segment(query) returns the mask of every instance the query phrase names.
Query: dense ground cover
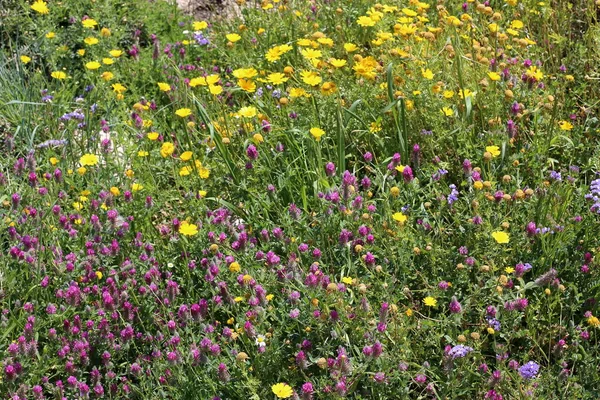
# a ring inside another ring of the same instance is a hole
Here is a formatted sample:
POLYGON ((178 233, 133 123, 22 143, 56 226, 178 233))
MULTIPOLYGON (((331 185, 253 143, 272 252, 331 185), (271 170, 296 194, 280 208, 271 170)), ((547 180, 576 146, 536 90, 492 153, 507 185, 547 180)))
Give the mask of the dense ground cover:
POLYGON ((407 398, 465 399, 595 398, 600 388, 599 311, 600 281, 600 169, 599 124, 600 3, 592 1, 369 1, 265 1, 243 10, 244 21, 194 21, 163 1, 72 0, 40 1, 6 0, 0 14, 0 397, 9 399, 67 398, 374 399, 407 398))

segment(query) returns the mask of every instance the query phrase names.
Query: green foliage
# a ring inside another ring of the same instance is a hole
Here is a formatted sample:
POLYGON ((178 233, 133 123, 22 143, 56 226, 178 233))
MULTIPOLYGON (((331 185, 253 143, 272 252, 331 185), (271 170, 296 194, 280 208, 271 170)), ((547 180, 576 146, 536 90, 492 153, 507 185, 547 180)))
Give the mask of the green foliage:
POLYGON ((46 4, 6 0, 0 11, 0 397, 6 398, 248 398, 461 399, 594 398, 598 392, 598 302, 600 283, 597 256, 600 233, 600 168, 598 80, 599 7, 594 1, 492 1, 490 6, 473 2, 268 1, 243 7, 243 20, 193 21, 167 1, 65 0, 46 4))

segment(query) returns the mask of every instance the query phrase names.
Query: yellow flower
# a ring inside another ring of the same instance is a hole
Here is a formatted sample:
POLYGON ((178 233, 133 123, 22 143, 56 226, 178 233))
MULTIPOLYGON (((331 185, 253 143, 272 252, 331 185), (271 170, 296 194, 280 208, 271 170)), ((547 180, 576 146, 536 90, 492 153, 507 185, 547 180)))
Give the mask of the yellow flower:
POLYGON ((506 273, 509 274, 513 273, 516 270, 512 267, 506 267, 505 270, 506 273))
POLYGON ((343 277, 342 280, 343 283, 346 284, 352 284, 353 280, 353 278, 349 277, 343 277))
POLYGON ((358 48, 355 44, 351 43, 345 43, 344 46, 345 51, 349 53, 351 53, 357 50, 358 48))
POLYGON ((443 97, 447 99, 449 99, 453 97, 454 96, 454 92, 449 90, 445 90, 443 93, 443 97))
POLYGON ((272 73, 268 75, 267 80, 271 83, 275 85, 278 85, 283 83, 287 81, 289 79, 282 73, 272 73))
POLYGON ((86 168, 82 166, 77 169, 77 171, 79 175, 83 175, 85 174, 87 170, 86 168))
POLYGON ((208 23, 205 21, 194 21, 192 25, 192 26, 195 31, 200 31, 205 29, 208 27, 208 23))
POLYGON ((60 160, 55 157, 51 157, 49 160, 52 165, 55 166, 59 161, 60 160))
POLYGON ((437 300, 434 298, 430 296, 427 297, 423 299, 423 301, 424 304, 429 307, 435 307, 437 304, 437 300))
POLYGON ((187 108, 181 108, 177 110, 176 110, 175 114, 180 117, 184 118, 190 116, 192 113, 191 109, 187 108))
POLYGON ((301 54, 306 58, 309 60, 313 60, 318 59, 322 57, 322 52, 319 50, 312 49, 308 48, 310 49, 301 50, 301 54))
POLYGON ((591 317, 588 317, 587 321, 589 325, 594 327, 596 328, 600 327, 600 321, 597 317, 593 316, 589 316, 591 317))
POLYGON ((407 220, 407 216, 405 215, 401 212, 397 212, 393 214, 392 218, 396 221, 401 225, 403 225, 407 220))
POLYGON ((84 154, 80 159, 80 164, 83 166, 93 166, 97 165, 99 160, 97 155, 91 154, 87 153, 89 154, 84 154))
POLYGON ((183 221, 180 226, 179 229, 179 233, 186 236, 193 236, 197 234, 198 232, 197 226, 195 224, 191 224, 186 221, 183 221))
POLYGON ((329 64, 330 64, 336 68, 340 68, 344 67, 347 63, 347 61, 342 59, 339 59, 333 58, 329 60, 329 64))
POLYGON ((459 95, 461 99, 472 97, 476 97, 475 96, 476 93, 471 91, 470 89, 462 89, 459 91, 459 95))
POLYGON ((222 93, 223 91, 223 90, 222 86, 218 85, 209 85, 208 88, 209 88, 209 92, 214 95, 218 95, 222 93))
POLYGON ((105 71, 100 75, 103 80, 108 81, 112 80, 114 78, 114 74, 113 73, 109 71, 105 71))
POLYGON ((114 64, 115 61, 111 58, 105 57, 107 58, 103 58, 102 63, 106 65, 110 65, 114 64))
POLYGON ((168 156, 172 155, 175 149, 174 144, 170 142, 164 142, 161 147, 160 152, 161 156, 164 158, 168 157, 168 156))
POLYGON ((199 177, 202 179, 207 179, 210 175, 210 170, 207 168, 202 166, 200 162, 198 161, 197 160, 196 164, 198 171, 199 177))
POLYGON ((322 81, 322 79, 316 72, 312 71, 303 71, 301 74, 302 81, 306 84, 311 86, 315 86, 319 85, 322 81))
POLYGON ((137 157, 143 158, 141 157, 146 157, 150 154, 146 151, 141 150, 139 151, 138 151, 137 155, 139 156, 137 157))
POLYGON ((123 53, 123 51, 121 50, 112 50, 108 52, 112 57, 116 58, 120 57, 123 53))
POLYGON ((44 36, 48 39, 53 39, 55 37, 55 33, 53 32, 49 32, 44 36))
POLYGON ((501 244, 505 244, 509 243, 509 234, 505 232, 501 231, 496 231, 491 234, 497 243, 501 244))
POLYGON ((41 0, 36 0, 31 6, 30 8, 40 14, 47 15, 49 12, 49 8, 47 7, 47 3, 41 0))
POLYGON ((243 79, 238 79, 237 83, 240 88, 246 92, 251 93, 255 92, 256 88, 256 84, 251 80, 249 79, 245 79, 241 78, 243 79))
POLYGON ((296 98, 304 96, 308 97, 309 96, 307 92, 302 88, 292 88, 289 90, 289 94, 291 98, 296 98))
POLYGON ((281 57, 282 53, 283 54, 278 46, 277 46, 268 50, 265 56, 266 60, 270 62, 274 62, 278 61, 281 57))
POLYGON ((229 266, 229 271, 233 273, 239 273, 241 269, 241 267, 239 263, 234 261, 229 266))
POLYGON ((113 186, 113 187, 110 188, 110 192, 114 195, 112 196, 118 196, 120 195, 120 191, 118 187, 113 186))
POLYGON ((91 46, 96 44, 100 41, 96 38, 94 37, 88 37, 84 39, 84 43, 91 46))
POLYGON ((91 70, 95 70, 101 67, 101 65, 99 62, 95 61, 91 61, 85 64, 86 69, 91 70))
POLYGON ((103 276, 102 272, 100 271, 96 271, 95 274, 98 280, 101 280, 103 276))
POLYGON ((430 80, 431 80, 435 77, 434 76, 433 72, 429 69, 422 69, 421 71, 423 78, 430 80))
POLYGON ((335 83, 333 82, 324 82, 320 89, 321 94, 325 95, 329 95, 334 93, 337 91, 337 87, 335 83))
POLYGON ((446 116, 446 117, 450 117, 454 115, 454 111, 449 107, 443 107, 441 110, 442 114, 446 116))
POLYGON ((104 37, 108 37, 112 34, 111 33, 110 29, 103 27, 100 32, 101 36, 104 37))
POLYGON ((138 183, 134 183, 132 186, 132 191, 135 192, 142 190, 144 187, 144 186, 138 183))
POLYGON ((486 152, 489 152, 494 158, 500 155, 501 153, 501 152, 498 146, 488 146, 485 148, 486 152))
POLYGON ((367 16, 360 16, 357 21, 358 25, 359 25, 362 27, 371 27, 375 25, 377 23, 373 19, 367 16))
POLYGON ((116 83, 112 85, 113 91, 118 94, 121 94, 127 90, 127 88, 123 85, 119 83, 116 83))
POLYGON ((561 130, 568 131, 572 130, 574 126, 570 122, 563 120, 562 120, 558 122, 558 123, 561 130))
POLYGON ((180 155, 180 159, 183 161, 188 161, 192 158, 193 154, 191 151, 185 151, 180 155))
POLYGON ((501 78, 500 74, 499 74, 495 72, 488 72, 488 74, 487 74, 490 79, 490 80, 495 81, 499 81, 501 78))
POLYGON ((272 386, 272 392, 279 398, 285 399, 291 397, 293 393, 293 389, 288 385, 284 383, 278 383, 272 386))
POLYGON ((164 92, 167 92, 171 90, 170 84, 162 82, 158 82, 157 84, 160 90, 164 92))
POLYGON ((78 51, 77 49, 77 54, 80 56, 84 56, 85 54, 85 49, 79 49, 78 51))
POLYGON ((240 40, 241 38, 241 36, 235 33, 230 33, 232 34, 227 34, 226 37, 230 42, 234 43, 240 40))
POLYGON ((32 59, 28 56, 26 55, 22 55, 21 54, 20 59, 23 64, 28 64, 31 60, 32 59))
POLYGON ((317 127, 314 127, 310 129, 310 133, 315 139, 318 143, 320 141, 322 136, 325 135, 325 131, 317 127))
POLYGON ((543 73, 537 66, 533 65, 525 73, 527 77, 533 78, 537 81, 541 81, 543 79, 544 75, 543 73))
POLYGON ((246 118, 251 118, 257 115, 257 111, 255 107, 251 106, 245 106, 247 107, 242 107, 238 112, 239 115, 246 118))
POLYGON ((326 46, 332 47, 334 44, 333 40, 330 38, 325 37, 317 39, 317 42, 326 46))
POLYGON ((250 79, 258 75, 258 71, 254 68, 240 68, 242 69, 237 69, 233 71, 232 75, 236 78, 241 79, 250 79))
POLYGON ((74 207, 77 211, 81 211, 83 208, 83 204, 82 204, 79 202, 74 202, 73 205, 73 209, 74 207))
POLYGON ((88 18, 84 20, 83 19, 82 24, 84 28, 92 29, 99 24, 94 19, 88 18))
POLYGON ((147 138, 152 141, 154 141, 158 139, 159 135, 159 133, 157 132, 150 132, 147 134, 147 138))
POLYGON ((51 73, 51 77, 59 80, 63 80, 67 77, 65 72, 59 71, 55 71, 51 73))
POLYGON ((190 175, 192 171, 192 167, 188 166, 183 166, 179 171, 179 176, 188 176, 190 175))

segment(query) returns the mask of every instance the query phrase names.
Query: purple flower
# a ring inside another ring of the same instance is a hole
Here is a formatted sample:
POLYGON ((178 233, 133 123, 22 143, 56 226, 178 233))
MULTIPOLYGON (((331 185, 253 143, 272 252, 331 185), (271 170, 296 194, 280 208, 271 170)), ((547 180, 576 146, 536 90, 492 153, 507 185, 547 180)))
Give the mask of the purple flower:
POLYGON ((535 378, 539 372, 540 366, 540 365, 533 361, 529 361, 529 362, 520 367, 518 370, 519 373, 522 378, 528 380, 535 378))
POLYGON ((449 309, 451 313, 456 314, 460 313, 462 311, 462 307, 461 305, 456 298, 457 297, 452 297, 452 299, 449 305, 449 309))
POLYGON ((246 151, 248 158, 252 160, 256 160, 259 156, 258 150, 257 149, 254 145, 250 144, 247 149, 246 151))
POLYGON ((452 348, 448 353, 448 354, 452 359, 461 358, 465 357, 468 354, 473 351, 473 348, 466 346, 462 345, 457 345, 452 348))
POLYGON ((334 163, 330 162, 328 162, 325 166, 325 171, 327 176, 330 177, 334 176, 336 172, 336 168, 334 163))
POLYGON ((449 194, 447 199, 448 205, 452 206, 453 203, 457 201, 458 201, 458 197, 459 193, 456 187, 456 185, 452 184, 448 186, 451 190, 451 193, 449 194))

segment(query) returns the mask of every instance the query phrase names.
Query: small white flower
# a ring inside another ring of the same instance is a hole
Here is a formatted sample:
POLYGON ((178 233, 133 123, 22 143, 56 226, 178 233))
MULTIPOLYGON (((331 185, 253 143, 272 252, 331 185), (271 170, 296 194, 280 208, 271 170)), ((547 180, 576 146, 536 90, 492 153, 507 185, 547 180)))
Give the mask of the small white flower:
POLYGON ((255 342, 256 344, 259 348, 266 347, 266 339, 264 335, 258 335, 255 342))

